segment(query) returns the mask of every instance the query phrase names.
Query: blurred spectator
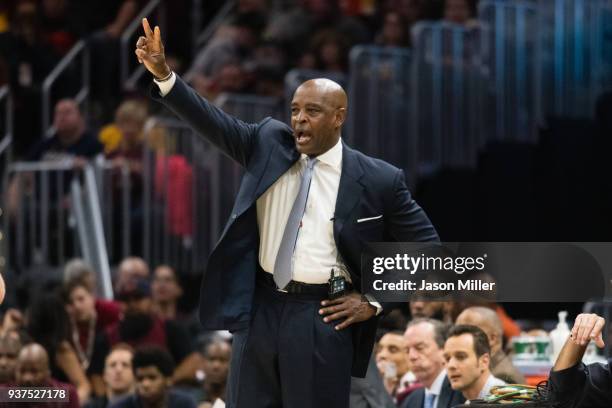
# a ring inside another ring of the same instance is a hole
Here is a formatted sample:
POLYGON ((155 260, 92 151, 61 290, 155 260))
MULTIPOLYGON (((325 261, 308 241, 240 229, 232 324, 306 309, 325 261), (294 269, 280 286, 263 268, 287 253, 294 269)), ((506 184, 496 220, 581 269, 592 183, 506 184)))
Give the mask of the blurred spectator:
POLYGON ((377 45, 393 47, 407 47, 410 43, 410 27, 400 13, 395 11, 390 11, 385 14, 384 17, 383 27, 376 40, 377 45))
POLYGON ((0 33, 3 33, 9 30, 9 17, 11 9, 10 5, 11 5, 9 1, 5 0, 1 0, 3 1, 0 1, 0 33))
POLYGON ((112 38, 118 38, 123 30, 136 15, 138 11, 140 2, 136 0, 109 0, 101 2, 94 0, 69 0, 69 11, 71 19, 78 24, 78 31, 80 36, 84 37, 95 32, 102 31, 112 38))
POLYGON ((409 370, 409 364, 406 352, 405 340, 403 336, 403 332, 387 332, 380 340, 377 345, 376 360, 377 366, 382 377, 386 390, 390 395, 395 396, 397 388, 403 376, 407 374, 409 370))
MULTIPOLYGON (((426 407, 449 408, 465 401, 460 392, 452 390, 446 373, 443 349, 446 338, 447 328, 441 321, 428 318, 418 318, 409 323, 404 335, 406 342, 407 351, 410 368, 416 378, 424 387, 411 391, 399 406, 403 408, 421 408, 426 407)), ((398 400, 403 397, 398 395, 398 400)))
MULTIPOLYGON (((19 136, 14 139, 13 145, 14 153, 20 159, 40 137, 41 121, 41 86, 45 78, 59 60, 60 55, 56 54, 53 49, 44 42, 44 35, 40 20, 41 12, 38 0, 21 0, 15 2, 10 23, 10 30, 0 34, 0 55, 6 62, 14 105, 14 133, 19 136)), ((57 92, 64 95, 61 83, 57 92)))
POLYGON ((118 292, 122 290, 124 285, 137 278, 144 278, 148 279, 150 276, 150 272, 148 264, 141 257, 127 257, 119 264, 115 284, 115 292, 118 292))
POLYGON ((205 376, 203 385, 204 395, 198 408, 210 408, 216 400, 225 398, 225 394, 229 370, 229 366, 231 358, 231 347, 228 342, 220 339, 213 340, 204 347, 202 365, 205 376))
POLYGON ((15 373, 18 355, 22 346, 18 332, 12 331, 0 336, 0 384, 14 383, 15 379, 15 373))
POLYGON ((140 161, 142 154, 142 148, 144 136, 143 131, 148 114, 146 105, 141 101, 132 99, 128 99, 121 103, 115 112, 115 119, 114 123, 106 126, 101 129, 99 133, 99 139, 104 145, 105 154, 111 159, 118 156, 135 159, 140 161))
POLYGON ((170 266, 164 265, 160 265, 155 270, 153 276, 152 289, 153 309, 158 317, 165 320, 177 320, 177 308, 178 300, 182 295, 183 291, 178 281, 175 271, 170 266))
POLYGON ((348 68, 348 44, 344 37, 332 30, 324 30, 317 33, 312 39, 311 48, 315 56, 317 69, 330 72, 335 72, 346 73, 348 68))
POLYGON ((186 75, 198 92, 210 99, 214 99, 219 94, 223 92, 239 92, 245 90, 249 85, 250 80, 245 70, 244 65, 253 58, 253 51, 260 40, 261 32, 265 26, 265 18, 260 14, 254 13, 238 14, 229 24, 220 28, 211 41, 195 58, 190 70, 186 75))
POLYGON ((486 334, 476 326, 464 325, 456 325, 449 332, 444 348, 444 357, 446 361, 449 381, 453 390, 460 391, 466 400, 484 399, 489 394, 491 387, 507 384, 492 374, 489 369, 490 357, 490 349, 486 334))
MULTIPOLYGON (((107 126, 100 132, 99 137, 105 146, 106 157, 112 167, 112 171, 110 175, 110 185, 113 205, 112 210, 113 225, 120 225, 125 222, 124 211, 128 211, 130 228, 131 231, 142 231, 143 213, 142 205, 143 183, 144 125, 147 118, 147 109, 145 104, 137 100, 125 100, 117 109, 115 115, 115 123, 107 126), (125 192, 129 195, 129 207, 125 209, 123 202, 125 192)), ((112 228, 113 240, 113 254, 120 254, 127 243, 122 233, 122 228, 112 228)), ((136 234, 132 234, 128 247, 131 254, 142 254, 142 239, 136 234)))
POLYGON ((409 302, 410 312, 413 319, 426 317, 439 320, 444 321, 444 302, 437 301, 419 300, 413 300, 409 302))
POLYGON ((521 384, 525 383, 525 378, 514 366, 509 356, 504 353, 503 348, 503 328, 500 319, 495 311, 486 307, 469 307, 462 312, 458 317, 456 321, 456 325, 469 325, 476 326, 483 330, 487 336, 490 348, 490 370, 493 375, 509 383, 517 384, 521 384))
POLYGON ((282 45, 292 60, 296 59, 305 52, 304 46, 294 46, 297 44, 301 45, 310 43, 311 34, 323 28, 332 27, 339 15, 337 1, 323 0, 301 0, 296 7, 272 16, 264 34, 264 38, 275 43, 282 45))
POLYGON ((431 7, 431 3, 436 3, 425 0, 388 0, 384 2, 381 10, 383 15, 395 12, 399 13, 408 27, 407 31, 409 32, 409 28, 418 21, 430 17, 427 12, 427 7, 431 7))
POLYGON ((37 295, 33 297, 34 300, 27 313, 27 330, 33 340, 45 348, 51 375, 58 380, 68 382, 75 385, 81 402, 86 402, 89 398, 91 391, 91 387, 84 370, 80 363, 78 355, 71 343, 70 319, 65 309, 64 303, 59 295, 52 292, 37 295))
POLYGON ((443 19, 446 21, 462 25, 467 25, 473 23, 473 20, 476 16, 477 11, 476 4, 476 0, 444 0, 443 13, 443 19))
POLYGON ((170 389, 171 378, 174 368, 174 362, 169 354, 163 349, 156 347, 146 347, 148 348, 137 349, 132 362, 134 372, 136 379, 136 393, 118 401, 111 406, 115 408, 165 407, 179 408, 196 408, 196 403, 188 396, 170 389))
POLYGON ((41 5, 41 26, 44 34, 44 42, 50 46, 58 55, 65 55, 77 41, 78 37, 77 28, 73 25, 74 21, 70 19, 68 11, 68 0, 42 0, 41 5))
POLYGON ((91 65, 91 95, 94 100, 92 104, 92 115, 102 123, 109 121, 118 99, 121 88, 119 81, 119 37, 138 12, 139 8, 144 2, 137 0, 108 0, 104 1, 90 0, 70 0, 70 16, 77 23, 80 36, 87 39, 90 52, 91 65))
POLYGON ((9 308, 4 314, 2 320, 2 324, 0 328, 0 335, 5 335, 13 331, 18 331, 22 329, 24 323, 24 319, 23 315, 20 310, 13 308, 9 308))
POLYGON ((130 346, 122 343, 118 343, 111 350, 105 360, 104 371, 104 375, 105 393, 103 397, 96 398, 84 407, 87 408, 106 408, 123 397, 127 396, 133 393, 135 388, 135 381, 133 371, 132 363, 134 352, 130 346))
MULTIPOLYGON (((16 372, 16 380, 15 385, 19 387, 48 387, 65 390, 67 395, 67 402, 42 402, 34 404, 38 407, 45 408, 78 408, 80 399, 73 385, 58 381, 52 377, 49 365, 49 357, 45 349, 39 344, 33 343, 23 347, 19 353, 17 361, 16 372)), ((18 402, 13 403, 5 403, 5 407, 22 407, 24 403, 18 402)))
POLYGON ((108 351, 108 343, 105 337, 105 329, 119 322, 119 305, 114 302, 97 300, 95 296, 94 289, 89 280, 81 276, 76 276, 64 283, 64 291, 70 316, 70 322, 72 337, 72 343, 81 364, 89 378, 95 395, 104 395, 104 387, 102 376, 104 359, 108 351), (101 313, 97 314, 99 309, 101 313))
POLYGON ((87 129, 82 113, 76 101, 69 99, 62 99, 55 104, 54 122, 55 134, 50 138, 46 138, 38 143, 31 151, 28 156, 28 160, 33 161, 43 160, 48 161, 57 161, 76 158, 79 162, 75 164, 84 164, 84 159, 90 159, 102 152, 103 146, 98 141, 91 131, 87 129))
POLYGON ((194 351, 189 334, 181 325, 172 320, 162 320, 153 313, 153 303, 151 297, 151 286, 149 280, 145 278, 136 278, 124 284, 117 293, 117 299, 125 303, 125 312, 122 320, 108 329, 107 334, 110 345, 114 345, 120 342, 125 342, 135 348, 146 345, 155 345, 167 349, 172 355, 178 366, 173 376, 174 382, 189 382, 194 381, 199 362, 198 354, 194 351))
POLYGON ((87 262, 80 258, 73 258, 67 262, 64 266, 63 277, 63 281, 67 282, 75 278, 84 279, 88 280, 88 285, 94 288, 96 284, 95 273, 91 266, 87 262))

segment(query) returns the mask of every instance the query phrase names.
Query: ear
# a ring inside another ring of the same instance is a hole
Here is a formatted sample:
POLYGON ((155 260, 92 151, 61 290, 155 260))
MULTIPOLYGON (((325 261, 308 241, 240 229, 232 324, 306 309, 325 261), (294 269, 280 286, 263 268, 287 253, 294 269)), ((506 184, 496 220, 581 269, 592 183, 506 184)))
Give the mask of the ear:
POLYGON ((336 128, 340 128, 343 124, 345 122, 347 111, 346 113, 346 108, 339 108, 336 110, 335 121, 335 126, 336 128))
POLYGON ((483 368, 489 368, 490 362, 490 357, 489 353, 486 353, 479 357, 479 365, 483 368))

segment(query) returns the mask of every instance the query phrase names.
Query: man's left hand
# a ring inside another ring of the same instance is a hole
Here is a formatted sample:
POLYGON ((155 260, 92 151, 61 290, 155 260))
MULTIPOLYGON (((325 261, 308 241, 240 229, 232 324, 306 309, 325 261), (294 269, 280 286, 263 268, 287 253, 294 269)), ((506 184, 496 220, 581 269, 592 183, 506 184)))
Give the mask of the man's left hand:
POLYGON ((342 318, 345 318, 341 323, 335 326, 335 330, 341 330, 355 323, 361 322, 369 319, 376 314, 376 308, 372 305, 362 298, 361 294, 357 293, 352 293, 333 300, 325 300, 320 303, 324 307, 319 310, 319 314, 326 316, 323 320, 329 322, 342 318))

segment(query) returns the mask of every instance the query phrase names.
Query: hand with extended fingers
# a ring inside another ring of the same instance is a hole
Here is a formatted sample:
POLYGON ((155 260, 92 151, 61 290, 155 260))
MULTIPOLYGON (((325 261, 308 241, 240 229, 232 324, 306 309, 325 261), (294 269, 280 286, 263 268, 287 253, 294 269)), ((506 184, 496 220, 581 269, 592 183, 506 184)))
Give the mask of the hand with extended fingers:
POLYGON ((605 345, 603 340, 602 331, 605 324, 605 319, 595 314, 588 314, 584 313, 577 316, 570 336, 573 342, 577 345, 582 346, 586 346, 590 341, 594 341, 597 346, 601 348, 605 345))
POLYGON ((163 79, 167 77, 172 73, 166 62, 163 44, 161 40, 161 35, 159 27, 157 25, 152 31, 148 21, 145 17, 142 22, 144 32, 144 36, 140 36, 137 41, 135 53, 138 59, 139 63, 144 64, 148 71, 158 79, 163 79))
POLYGON ((376 308, 370 304, 358 293, 351 293, 333 300, 325 300, 321 302, 322 307, 318 313, 325 316, 323 320, 326 322, 331 322, 343 318, 342 322, 335 326, 335 330, 341 330, 355 323, 358 323, 369 319, 376 314, 376 308))

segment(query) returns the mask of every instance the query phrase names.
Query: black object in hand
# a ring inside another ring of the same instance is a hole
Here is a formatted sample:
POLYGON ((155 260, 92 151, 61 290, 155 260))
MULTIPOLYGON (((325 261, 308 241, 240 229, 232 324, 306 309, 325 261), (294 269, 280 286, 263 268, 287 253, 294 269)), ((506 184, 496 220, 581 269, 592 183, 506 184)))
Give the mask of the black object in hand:
POLYGON ((344 296, 346 293, 347 285, 345 277, 340 274, 336 277, 333 268, 331 270, 331 275, 329 281, 329 299, 335 299, 344 296))

